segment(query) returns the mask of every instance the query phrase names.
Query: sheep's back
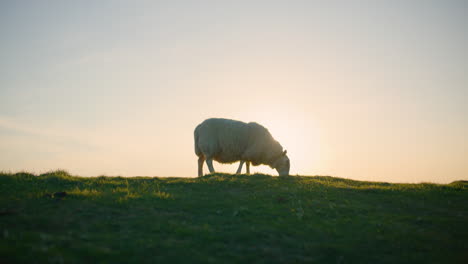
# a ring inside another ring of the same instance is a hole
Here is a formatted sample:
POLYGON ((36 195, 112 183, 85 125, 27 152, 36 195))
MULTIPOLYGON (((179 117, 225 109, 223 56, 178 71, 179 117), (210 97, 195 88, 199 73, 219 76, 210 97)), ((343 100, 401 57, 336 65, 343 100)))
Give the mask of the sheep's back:
POLYGON ((240 160, 248 144, 248 128, 246 123, 234 120, 217 118, 212 118, 204 121, 197 127, 195 132, 197 141, 196 145, 206 157, 210 157, 219 162, 224 163, 232 163, 240 160))

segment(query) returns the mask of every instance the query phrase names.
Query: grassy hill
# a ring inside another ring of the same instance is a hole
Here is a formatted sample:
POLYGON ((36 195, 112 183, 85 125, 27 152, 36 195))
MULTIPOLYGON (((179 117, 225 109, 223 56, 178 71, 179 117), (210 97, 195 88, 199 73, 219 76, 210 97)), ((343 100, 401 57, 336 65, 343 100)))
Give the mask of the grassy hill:
POLYGON ((26 173, 0 173, 0 263, 220 263, 468 263, 468 182, 460 181, 446 185, 430 184, 396 184, 355 181, 330 177, 273 177, 265 175, 236 175, 216 174, 198 178, 100 177, 88 178, 71 176, 62 170, 37 176, 26 173))

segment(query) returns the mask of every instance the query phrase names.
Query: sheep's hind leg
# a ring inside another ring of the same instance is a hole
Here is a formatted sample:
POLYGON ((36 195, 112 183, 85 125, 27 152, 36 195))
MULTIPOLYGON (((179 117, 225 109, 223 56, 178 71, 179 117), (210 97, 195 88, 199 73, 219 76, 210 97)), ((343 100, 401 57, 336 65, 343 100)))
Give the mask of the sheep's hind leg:
POLYGON ((206 161, 208 168, 210 172, 210 173, 214 173, 215 171, 213 166, 213 162, 212 158, 207 158, 206 161))
POLYGON ((248 160, 246 163, 246 173, 249 174, 250 174, 250 163, 248 160))
POLYGON ((244 163, 245 162, 241 160, 237 171, 236 174, 241 174, 242 168, 244 163))
POLYGON ((200 156, 198 160, 198 177, 202 177, 203 175, 203 164, 205 160, 206 159, 202 156, 200 156))

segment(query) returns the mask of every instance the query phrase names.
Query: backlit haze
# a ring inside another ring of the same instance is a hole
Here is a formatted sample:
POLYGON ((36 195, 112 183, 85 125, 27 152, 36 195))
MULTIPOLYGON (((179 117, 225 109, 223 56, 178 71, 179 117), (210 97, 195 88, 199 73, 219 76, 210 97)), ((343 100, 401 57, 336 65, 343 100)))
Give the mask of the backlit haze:
MULTIPOLYGON (((328 175, 359 180, 398 182, 428 182, 445 183, 468 178, 468 60, 467 1, 1 1, 0 10, 0 170, 41 173, 56 169, 65 169, 74 175, 91 176, 172 176, 195 177, 197 173, 197 158, 194 153, 193 130, 205 118, 218 117, 257 122, 265 126, 287 151, 291 161, 291 175, 328 175)), ((238 165, 215 165, 217 171, 234 173, 238 165)), ((252 167, 253 171, 277 175, 275 171, 266 166, 252 167)))

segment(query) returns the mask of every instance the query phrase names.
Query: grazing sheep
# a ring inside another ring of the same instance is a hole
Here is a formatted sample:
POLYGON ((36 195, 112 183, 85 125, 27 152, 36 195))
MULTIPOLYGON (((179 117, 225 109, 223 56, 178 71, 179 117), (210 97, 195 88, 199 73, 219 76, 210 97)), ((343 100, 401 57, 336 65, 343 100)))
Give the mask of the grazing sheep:
POLYGON ((203 163, 205 159, 211 174, 214 172, 212 161, 214 160, 223 163, 232 163, 240 160, 240 164, 237 173, 241 172, 243 164, 246 163, 247 173, 250 174, 250 162, 254 165, 258 165, 262 164, 267 165, 277 170, 280 176, 289 176, 290 162, 286 152, 278 142, 274 139, 266 128, 257 123, 246 123, 234 120, 217 118, 212 118, 206 120, 197 126, 194 132, 195 148, 195 152, 198 157, 198 177, 203 176, 203 163))

